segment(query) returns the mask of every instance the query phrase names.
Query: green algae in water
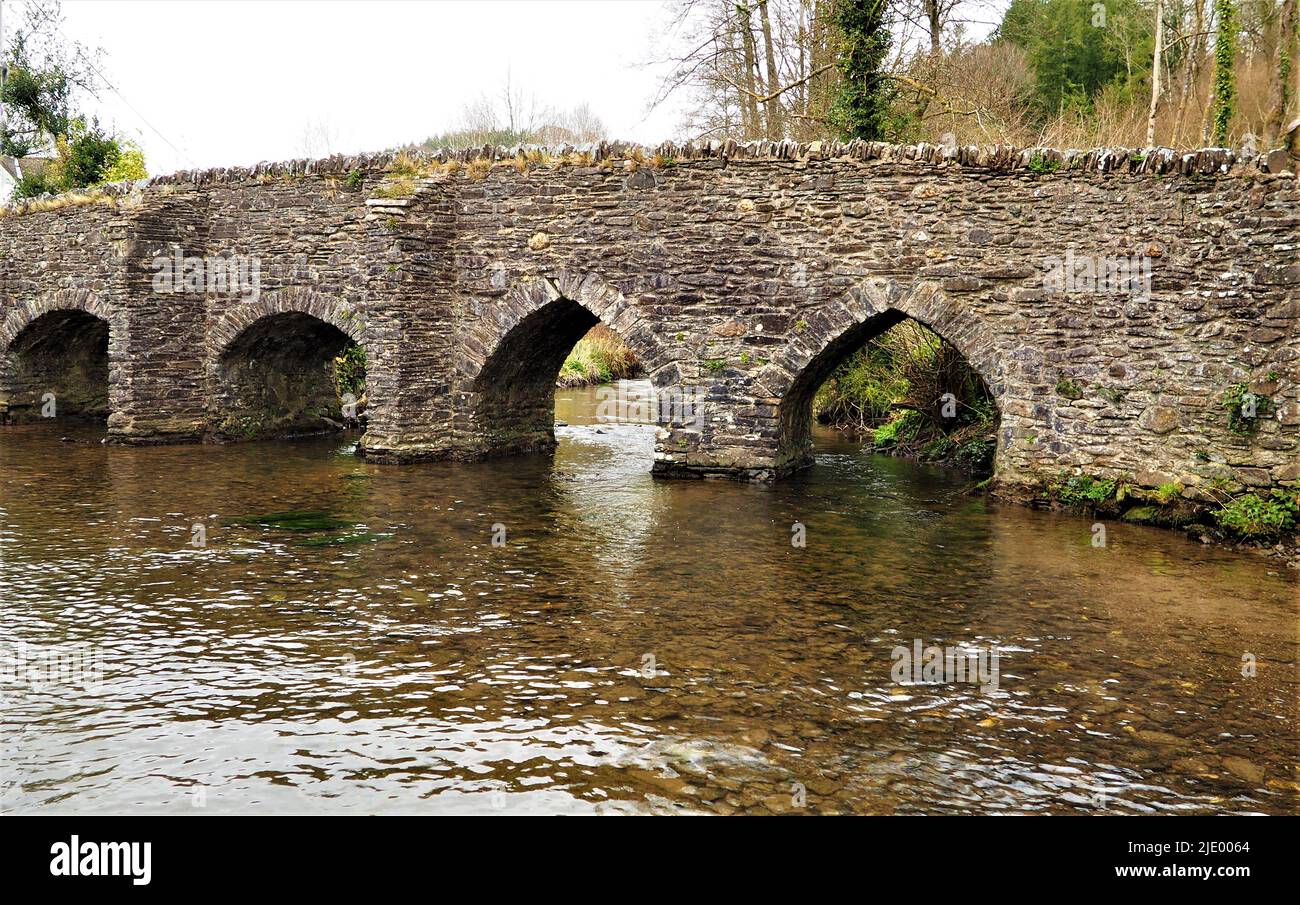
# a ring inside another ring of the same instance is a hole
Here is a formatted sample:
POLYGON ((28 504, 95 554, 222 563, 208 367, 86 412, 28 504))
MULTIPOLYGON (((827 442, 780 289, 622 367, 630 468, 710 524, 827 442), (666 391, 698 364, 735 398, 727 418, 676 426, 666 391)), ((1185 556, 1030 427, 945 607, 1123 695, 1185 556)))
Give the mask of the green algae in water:
POLYGON ((356 545, 375 542, 393 537, 392 533, 364 532, 359 532, 350 534, 323 536, 301 540, 299 545, 318 547, 356 545))
POLYGON ((343 519, 323 510, 293 510, 226 520, 226 524, 266 527, 298 534, 320 535, 301 539, 298 545, 318 547, 347 546, 371 543, 390 538, 393 534, 357 530, 363 527, 353 520, 343 519))
POLYGON ((314 510, 295 510, 227 520, 227 524, 238 525, 254 525, 274 528, 285 531, 306 533, 329 532, 354 527, 356 523, 345 519, 341 519, 326 511, 314 510))

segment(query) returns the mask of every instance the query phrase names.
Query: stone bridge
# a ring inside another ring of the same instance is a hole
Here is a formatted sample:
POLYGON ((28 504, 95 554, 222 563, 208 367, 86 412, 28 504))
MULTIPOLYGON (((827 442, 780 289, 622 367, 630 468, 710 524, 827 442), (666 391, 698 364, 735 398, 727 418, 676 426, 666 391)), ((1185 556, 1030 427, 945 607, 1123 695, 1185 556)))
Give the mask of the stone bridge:
POLYGON ((664 397, 695 401, 689 414, 671 406, 657 438, 655 473, 773 479, 809 463, 812 394, 836 365, 866 340, 907 317, 924 323, 955 345, 983 377, 1001 412, 994 486, 1008 495, 1031 494, 1065 470, 1151 485, 1176 480, 1194 488, 1285 484, 1300 478, 1300 191, 1277 153, 1247 158, 1222 149, 1191 153, 980 149, 854 143, 847 145, 764 143, 517 151, 489 150, 428 158, 352 157, 176 174, 90 196, 49 199, 8 208, 0 222, 0 403, 11 421, 34 415, 51 395, 60 415, 106 416, 111 439, 136 443, 239 439, 317 431, 339 412, 323 364, 353 342, 367 352, 367 424, 361 452, 391 462, 535 452, 553 446, 553 382, 567 352, 590 326, 602 321, 629 343, 664 397), (1118 261, 1150 273, 1143 289, 1106 280, 1118 261), (1244 391, 1258 394, 1258 417, 1243 423, 1227 406, 1244 391))

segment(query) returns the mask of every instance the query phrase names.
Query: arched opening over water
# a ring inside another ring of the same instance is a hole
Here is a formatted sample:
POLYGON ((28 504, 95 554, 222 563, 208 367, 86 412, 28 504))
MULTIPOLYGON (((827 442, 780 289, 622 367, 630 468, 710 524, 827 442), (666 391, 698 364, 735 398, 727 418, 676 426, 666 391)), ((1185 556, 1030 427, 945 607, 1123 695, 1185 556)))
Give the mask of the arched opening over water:
POLYGON ((211 420, 213 438, 223 440, 282 438, 328 433, 360 425, 366 405, 365 388, 366 359, 363 347, 341 329, 307 313, 288 311, 263 316, 241 331, 222 352, 216 364, 211 420))
POLYGON ((950 464, 981 476, 991 475, 996 451, 999 416, 996 400, 986 378, 958 347, 928 325, 891 308, 847 329, 825 345, 808 363, 788 388, 780 407, 781 459, 797 467, 813 462, 815 421, 852 438, 879 452, 950 464))
POLYGON ((0 416, 11 421, 37 421, 46 419, 88 423, 105 423, 110 412, 109 389, 109 325, 106 320, 85 310, 68 308, 48 311, 32 320, 11 342, 0 363, 0 416))
MULTIPOLYGON (((560 296, 523 318, 505 335, 484 364, 472 385, 478 400, 476 415, 488 438, 489 451, 496 455, 548 451, 556 446, 555 430, 558 388, 562 420, 569 420, 565 399, 582 395, 581 388, 613 383, 624 377, 639 374, 642 366, 628 345, 583 304, 560 296)), ((609 414, 615 416, 617 400, 612 398, 609 414)))

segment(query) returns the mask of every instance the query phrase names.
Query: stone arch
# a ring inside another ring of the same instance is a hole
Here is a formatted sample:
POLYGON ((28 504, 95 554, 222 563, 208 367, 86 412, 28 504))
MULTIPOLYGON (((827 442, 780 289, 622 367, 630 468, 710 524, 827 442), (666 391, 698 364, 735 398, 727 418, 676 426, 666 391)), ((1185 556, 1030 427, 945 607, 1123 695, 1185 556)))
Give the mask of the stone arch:
POLYGON ((297 313, 311 316, 338 329, 359 345, 365 346, 366 332, 365 318, 349 309, 337 296, 306 287, 288 287, 246 300, 242 300, 224 313, 209 332, 209 358, 216 358, 257 321, 276 314, 297 313))
POLYGON ((119 327, 112 307, 89 290, 81 289, 65 289, 51 293, 31 302, 20 304, 0 323, 0 352, 8 352, 16 339, 37 319, 51 312, 69 310, 81 311, 103 320, 113 329, 119 327))
POLYGON ((220 440, 302 436, 340 429, 352 413, 341 410, 328 369, 330 360, 354 344, 370 355, 365 319, 334 297, 310 288, 292 287, 240 302, 223 314, 209 331, 207 360, 208 438, 220 440))
POLYGON ((516 282, 467 332, 462 343, 465 354, 458 379, 458 394, 471 416, 481 447, 480 454, 503 454, 542 451, 554 447, 553 415, 555 379, 570 349, 593 326, 601 322, 619 335, 643 364, 650 379, 661 388, 678 378, 648 320, 622 293, 595 274, 561 270, 549 275, 516 282))
POLYGON ((90 421, 105 421, 115 408, 114 373, 123 339, 121 316, 109 304, 87 289, 64 289, 17 306, 0 324, 0 420, 39 418, 45 393, 53 393, 58 416, 90 421))
POLYGON ((984 382, 1000 411, 1006 387, 1006 369, 993 336, 978 316, 952 298, 931 280, 904 285, 892 280, 873 278, 858 284, 828 306, 808 316, 794 332, 792 340, 769 362, 764 379, 773 396, 781 399, 778 409, 778 472, 788 472, 811 462, 811 407, 813 396, 837 366, 867 341, 908 318, 930 328, 957 349, 984 382))

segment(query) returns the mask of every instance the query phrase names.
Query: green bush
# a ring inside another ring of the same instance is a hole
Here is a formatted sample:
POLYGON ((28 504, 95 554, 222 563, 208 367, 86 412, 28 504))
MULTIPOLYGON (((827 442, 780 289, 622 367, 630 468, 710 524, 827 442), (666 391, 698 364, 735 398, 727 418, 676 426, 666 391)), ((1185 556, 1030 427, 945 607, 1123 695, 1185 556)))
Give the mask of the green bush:
POLYGON ((901 422, 899 421, 891 421, 877 427, 873 432, 873 443, 875 447, 883 449, 895 445, 898 439, 898 434, 901 422))
POLYGON ((1242 537, 1255 538, 1278 536, 1295 529, 1300 512, 1296 491, 1275 490, 1266 496, 1248 493, 1231 500, 1213 514, 1219 526, 1242 537))
POLYGON ((996 419, 996 407, 979 377, 957 350, 932 331, 914 321, 905 321, 867 342, 862 348, 847 358, 828 378, 818 392, 813 405, 817 420, 843 428, 862 430, 892 419, 899 408, 922 411, 947 433, 971 424, 992 424, 996 419), (954 418, 943 417, 943 399, 945 392, 954 396, 956 413, 954 418))
POLYGON ((963 468, 980 471, 991 465, 998 414, 995 404, 983 382, 957 349, 920 323, 908 319, 872 339, 841 363, 817 391, 813 405, 816 419, 850 433, 868 435, 875 449, 931 460, 948 460, 963 468))
POLYGON ((939 437, 924 444, 921 448, 918 456, 921 460, 940 461, 947 459, 955 453, 958 447, 956 442, 946 437, 939 437))
POLYGON ((14 189, 14 199, 35 198, 47 194, 58 194, 62 189, 56 182, 50 179, 43 173, 38 173, 31 175, 27 175, 18 181, 14 189))
POLYGON ((365 350, 359 345, 354 344, 348 347, 341 356, 335 358, 332 364, 336 391, 340 398, 345 394, 351 394, 357 400, 364 394, 367 362, 365 350))
POLYGON ((872 343, 853 355, 833 373, 831 378, 822 387, 814 404, 818 420, 844 425, 863 426, 884 421, 891 417, 893 403, 905 397, 909 385, 906 378, 895 365, 891 351, 881 345, 872 343))
POLYGON ((133 144, 116 139, 102 130, 96 121, 87 126, 79 121, 72 125, 70 134, 56 136, 54 143, 58 156, 49 162, 41 173, 21 179, 14 191, 15 198, 29 198, 92 187, 115 181, 145 178, 144 156, 133 144))
POLYGON ((984 437, 971 440, 959 445, 955 457, 958 465, 966 470, 979 473, 991 471, 996 450, 996 441, 991 438, 984 437))
POLYGON ((1051 485, 1051 491, 1058 500, 1068 506, 1080 508, 1093 508, 1109 502, 1114 498, 1118 485, 1116 481, 1099 479, 1088 475, 1063 476, 1063 480, 1051 485))
POLYGON ((641 365, 635 355, 618 336, 603 325, 598 324, 579 340, 564 362, 557 378, 557 386, 568 387, 601 384, 634 376, 641 372, 641 365))
POLYGON ((877 427, 873 432, 873 445, 880 449, 887 449, 914 437, 922 419, 919 413, 911 410, 898 413, 893 419, 877 427))
POLYGON ((107 176, 120 159, 122 149, 117 140, 105 134, 96 125, 74 135, 66 146, 66 153, 61 146, 61 166, 64 182, 67 188, 87 187, 107 181, 107 176))

